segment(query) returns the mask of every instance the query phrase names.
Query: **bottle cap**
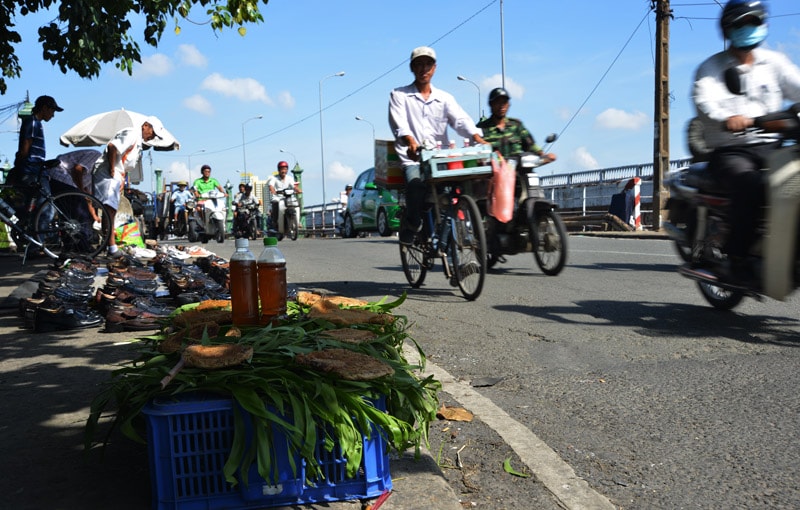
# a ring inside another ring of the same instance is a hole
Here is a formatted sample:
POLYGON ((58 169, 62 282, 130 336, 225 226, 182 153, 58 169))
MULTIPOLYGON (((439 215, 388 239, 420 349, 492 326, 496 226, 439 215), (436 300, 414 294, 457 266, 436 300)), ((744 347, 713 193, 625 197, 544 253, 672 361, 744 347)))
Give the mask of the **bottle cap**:
POLYGON ((277 246, 278 242, 277 238, 273 237, 264 237, 263 242, 264 246, 277 246))
POLYGON ((248 248, 249 246, 249 240, 246 238, 238 238, 236 239, 235 240, 235 248, 239 249, 240 248, 248 248))

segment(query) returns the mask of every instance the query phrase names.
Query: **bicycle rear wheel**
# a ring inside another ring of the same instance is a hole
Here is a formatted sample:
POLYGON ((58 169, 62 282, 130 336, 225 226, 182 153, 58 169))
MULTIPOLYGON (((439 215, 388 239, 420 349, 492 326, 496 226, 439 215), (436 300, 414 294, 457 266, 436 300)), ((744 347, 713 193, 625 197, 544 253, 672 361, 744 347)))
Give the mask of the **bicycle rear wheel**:
POLYGON ((487 270, 487 252, 485 231, 480 210, 472 197, 467 195, 461 195, 455 208, 455 238, 451 240, 449 248, 451 259, 453 263, 453 272, 463 296, 469 300, 474 300, 480 295, 484 283, 487 270))
MULTIPOLYGON (((427 255, 428 249, 427 236, 425 232, 420 232, 416 234, 412 244, 407 246, 399 242, 400 255, 403 271, 410 285, 414 288, 419 288, 424 282, 428 269, 432 264, 430 259, 427 255)), ((405 215, 401 213, 401 218, 405 215)), ((404 228, 403 224, 400 229, 404 228)))
POLYGON ((91 195, 78 191, 70 191, 56 194, 41 205, 35 215, 35 237, 41 241, 45 247, 60 257, 68 255, 81 255, 93 257, 105 248, 113 232, 110 218, 100 200, 91 195), (98 221, 93 220, 96 216, 98 221))

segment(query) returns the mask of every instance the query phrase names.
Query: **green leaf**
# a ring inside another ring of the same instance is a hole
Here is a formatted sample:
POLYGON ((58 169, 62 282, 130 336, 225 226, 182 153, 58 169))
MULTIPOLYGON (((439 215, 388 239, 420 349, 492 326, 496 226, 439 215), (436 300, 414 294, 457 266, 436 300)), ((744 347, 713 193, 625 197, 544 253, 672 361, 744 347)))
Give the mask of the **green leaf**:
POLYGON ((532 475, 526 473, 522 473, 517 471, 512 468, 511 463, 511 457, 509 457, 504 460, 503 465, 503 469, 508 473, 515 476, 524 478, 528 478, 532 475))

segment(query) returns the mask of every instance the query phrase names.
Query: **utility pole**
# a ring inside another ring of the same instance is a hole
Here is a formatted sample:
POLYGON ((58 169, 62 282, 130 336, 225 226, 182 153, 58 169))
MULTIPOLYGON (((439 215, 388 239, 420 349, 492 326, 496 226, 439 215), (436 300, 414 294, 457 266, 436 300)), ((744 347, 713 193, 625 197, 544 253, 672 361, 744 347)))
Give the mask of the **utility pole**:
POLYGON ((653 211, 653 230, 661 229, 662 213, 669 193, 664 186, 664 176, 669 168, 669 113, 670 103, 669 80, 669 23, 672 13, 668 0, 651 0, 651 7, 654 11, 656 16, 655 92, 654 127, 654 142, 653 197, 652 205, 653 211))

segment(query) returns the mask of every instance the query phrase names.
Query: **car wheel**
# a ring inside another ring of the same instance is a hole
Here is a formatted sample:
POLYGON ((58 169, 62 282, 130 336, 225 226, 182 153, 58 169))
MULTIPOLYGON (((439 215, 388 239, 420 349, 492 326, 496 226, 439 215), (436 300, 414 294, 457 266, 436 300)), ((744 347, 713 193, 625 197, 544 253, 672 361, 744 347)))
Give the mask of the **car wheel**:
POLYGON ((351 216, 349 214, 345 216, 344 224, 343 237, 348 238, 354 238, 357 234, 356 230, 353 223, 351 216))
POLYGON ((376 222, 379 235, 383 237, 389 237, 392 233, 391 229, 390 229, 387 215, 384 209, 380 209, 378 213, 376 222))

